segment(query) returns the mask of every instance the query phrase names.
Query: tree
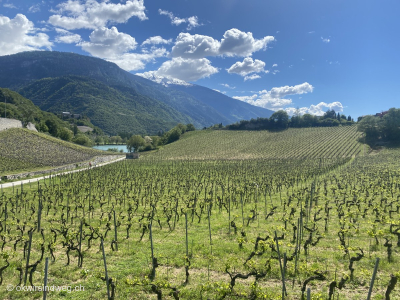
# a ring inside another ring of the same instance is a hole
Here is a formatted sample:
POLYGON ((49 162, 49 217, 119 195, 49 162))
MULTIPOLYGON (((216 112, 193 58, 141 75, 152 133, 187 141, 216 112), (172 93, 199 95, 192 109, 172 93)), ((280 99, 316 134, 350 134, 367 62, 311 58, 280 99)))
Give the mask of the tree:
POLYGON ((90 147, 93 143, 91 139, 85 135, 83 134, 78 134, 73 140, 74 143, 90 147))
POLYGON ((301 116, 300 109, 297 107, 290 121, 291 127, 300 127, 301 116))
POLYGON ((186 131, 195 131, 196 130, 193 124, 189 123, 191 124, 187 124, 186 127, 186 131))
POLYGON ((104 144, 104 140, 103 137, 99 136, 97 136, 95 140, 95 142, 98 146, 100 144, 104 144))
POLYGON ((332 119, 336 119, 336 114, 335 110, 331 109, 333 110, 329 110, 323 115, 323 119, 327 119, 328 118, 332 119))
POLYGON ((276 128, 287 128, 288 126, 289 121, 289 117, 286 111, 283 110, 279 110, 272 114, 270 118, 270 121, 274 121, 273 122, 276 128))
POLYGON ((49 119, 45 121, 46 126, 48 127, 48 131, 52 136, 57 137, 58 135, 58 127, 57 123, 53 120, 51 119, 49 119))
POLYGON ((181 131, 181 135, 182 134, 186 132, 186 126, 183 124, 179 123, 175 128, 177 128, 181 131))
POLYGON ((144 145, 145 144, 145 140, 139 135, 134 135, 132 136, 131 136, 127 143, 127 148, 129 152, 138 152, 140 147, 144 145))
POLYGON ((367 142, 370 143, 374 142, 380 137, 381 133, 381 121, 379 117, 369 115, 364 117, 363 117, 361 121, 358 124, 357 130, 364 133, 367 142))
POLYGON ((74 135, 77 135, 79 131, 77 125, 75 124, 74 123, 73 130, 74 135))
POLYGON ((400 109, 392 108, 388 111, 388 113, 383 116, 382 121, 382 130, 385 138, 386 138, 391 141, 400 141, 400 109))
POLYGON ((174 128, 168 132, 167 143, 171 143, 177 140, 179 140, 181 134, 181 130, 180 129, 175 127, 176 128, 174 128))
POLYGON ((351 116, 350 115, 347 117, 347 121, 351 122, 352 120, 351 116))
POLYGON ((71 141, 74 135, 72 131, 64 127, 58 130, 58 134, 59 138, 60 138, 65 141, 71 141))

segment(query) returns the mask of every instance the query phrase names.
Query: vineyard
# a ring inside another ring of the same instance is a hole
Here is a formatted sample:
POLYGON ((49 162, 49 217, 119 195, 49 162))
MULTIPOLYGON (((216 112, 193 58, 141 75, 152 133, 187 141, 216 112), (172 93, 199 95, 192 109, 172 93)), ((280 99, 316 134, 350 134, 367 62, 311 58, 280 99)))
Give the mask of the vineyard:
POLYGON ((153 159, 155 158, 162 159, 248 159, 271 158, 285 159, 290 158, 320 158, 349 157, 360 154, 364 150, 358 140, 362 134, 356 130, 357 126, 342 126, 344 127, 319 128, 291 128, 287 130, 278 132, 262 131, 224 131, 226 130, 214 131, 206 130, 186 133, 183 137, 182 141, 168 145, 149 158, 153 159))
POLYGON ((258 132, 248 133, 255 144, 247 143, 250 159, 231 159, 245 155, 245 145, 240 143, 241 132, 199 132, 194 135, 209 156, 227 155, 228 160, 207 159, 200 157, 201 151, 194 148, 191 135, 139 160, 129 160, 77 173, 61 175, 33 184, 27 184, 0 191, 0 216, 0 299, 41 299, 42 292, 7 292, 6 285, 42 285, 46 276, 48 285, 84 286, 85 290, 77 292, 49 292, 46 299, 307 299, 308 293, 311 299, 368 299, 400 299, 399 275, 400 223, 400 151, 395 149, 367 155, 357 141, 357 131, 347 128, 329 128, 337 135, 329 138, 313 129, 302 129, 312 140, 298 145, 298 153, 293 145, 298 138, 292 131, 263 134, 258 132), (224 142, 224 135, 234 133, 240 146, 225 143, 226 149, 215 141, 224 142), (193 149, 195 159, 179 159, 180 148, 193 149), (274 149, 273 139, 285 147, 275 154, 262 149, 274 149), (48 272, 43 271, 48 257, 48 272), (269 140, 271 145, 257 145, 269 140), (260 158, 262 150, 266 158, 260 158))
POLYGON ((99 155, 110 154, 103 151, 99 151, 65 142, 47 135, 23 129, 14 128, 0 132, 0 176, 23 171, 30 171, 35 169, 46 168, 85 161, 99 155))

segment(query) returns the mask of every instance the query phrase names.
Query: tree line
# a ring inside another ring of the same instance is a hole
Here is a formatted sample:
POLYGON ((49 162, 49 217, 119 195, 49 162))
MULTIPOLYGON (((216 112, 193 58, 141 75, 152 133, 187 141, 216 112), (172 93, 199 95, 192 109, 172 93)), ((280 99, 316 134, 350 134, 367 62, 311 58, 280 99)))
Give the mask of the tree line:
POLYGON ((376 116, 369 115, 359 118, 358 126, 358 130, 364 133, 365 139, 366 142, 371 145, 374 145, 381 142, 386 143, 384 142, 399 143, 400 141, 400 109, 392 108, 387 111, 380 114, 374 115, 376 116))
POLYGON ((173 142, 179 140, 182 134, 189 131, 194 131, 195 129, 194 124, 189 124, 185 125, 180 123, 170 130, 166 132, 161 132, 156 136, 150 136, 132 135, 127 142, 127 147, 129 152, 149 151, 150 150, 158 149, 159 146, 165 145, 173 142))
MULTIPOLYGON (((329 110, 322 116, 317 116, 309 114, 305 114, 301 115, 299 111, 298 111, 290 118, 287 112, 283 110, 280 110, 273 113, 270 118, 260 118, 248 120, 244 120, 230 125, 225 126, 225 129, 232 130, 280 130, 289 128, 318 127, 332 127, 341 125, 345 126, 354 124, 354 121, 350 115, 346 117, 345 115, 335 112, 335 110, 329 110)), ((223 128, 222 124, 221 126, 213 126, 219 128, 223 128)))

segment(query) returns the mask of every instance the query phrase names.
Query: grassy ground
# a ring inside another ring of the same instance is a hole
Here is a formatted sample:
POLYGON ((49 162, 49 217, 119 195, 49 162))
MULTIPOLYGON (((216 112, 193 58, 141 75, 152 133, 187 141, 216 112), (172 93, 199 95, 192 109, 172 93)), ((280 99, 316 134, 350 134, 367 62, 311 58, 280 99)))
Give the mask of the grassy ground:
POLYGON ((21 129, 15 128, 0 132, 0 176, 26 171, 40 170, 52 167, 75 163, 85 161, 100 155, 111 154, 106 152, 96 150, 66 142, 43 134, 30 131, 26 129, 21 129))
MULTIPOLYGON (((37 228, 39 214, 42 232, 34 230, 30 264, 39 261, 32 281, 37 286, 43 281, 44 258, 50 257, 52 248, 55 258, 49 265, 49 285, 84 286, 85 292, 50 292, 47 299, 106 299, 107 291, 104 280, 104 268, 100 240, 104 239, 108 273, 116 285, 115 299, 157 299, 156 292, 162 293, 162 299, 174 299, 174 292, 178 291, 179 299, 281 299, 282 281, 275 236, 279 237, 279 255, 288 257, 286 268, 287 299, 301 299, 301 290, 306 279, 318 274, 322 280, 312 280, 305 286, 311 289, 312 299, 328 299, 330 283, 345 280, 344 287, 335 290, 335 299, 366 299, 376 257, 381 259, 371 299, 383 299, 392 273, 398 275, 399 249, 395 232, 400 226, 399 212, 400 202, 400 150, 394 149, 367 156, 322 158, 263 158, 242 160, 184 160, 158 159, 159 152, 145 159, 126 161, 80 173, 67 175, 23 187, 24 192, 8 189, 1 198, 1 211, 0 244, 3 248, 0 267, 10 264, 2 273, 4 290, 0 288, 0 299, 40 299, 41 292, 8 292, 4 289, 8 284, 19 285, 18 267, 25 268, 24 247, 30 229, 37 228), (71 261, 67 266, 67 248, 79 245, 81 220, 83 224, 82 245, 83 265, 79 268, 77 250, 70 250, 71 261), (154 280, 150 280, 152 267, 150 229, 152 223, 153 252, 159 266, 155 270, 154 280), (118 251, 114 251, 114 212, 116 216, 118 251), (251 275, 246 279, 238 279, 232 286, 230 274, 251 275), (185 284, 185 266, 189 266, 189 282, 185 284), (294 230, 300 218, 303 222, 302 231, 294 230), (186 253, 186 230, 185 213, 187 217, 188 257, 186 253), (352 276, 348 264, 354 259, 352 276), (44 257, 40 260, 42 245, 44 249, 44 257), (255 247, 258 236, 263 239, 255 247), (38 212, 41 203, 42 211, 38 212)), ((393 299, 400 299, 400 289, 397 284, 391 295, 393 299)), ((175 144, 185 147, 185 139, 175 144)), ((207 146, 210 154, 214 143, 207 146)), ((265 149, 264 156, 268 157, 269 152, 265 149)))

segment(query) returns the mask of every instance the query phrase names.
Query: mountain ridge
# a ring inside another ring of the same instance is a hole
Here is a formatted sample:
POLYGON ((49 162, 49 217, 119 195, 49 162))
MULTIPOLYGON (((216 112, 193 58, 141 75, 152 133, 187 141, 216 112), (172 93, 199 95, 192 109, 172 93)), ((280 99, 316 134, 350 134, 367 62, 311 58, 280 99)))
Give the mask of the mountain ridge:
MULTIPOLYGON (((115 64, 101 59, 73 53, 44 51, 31 51, 0 57, 0 64, 3 71, 0 75, 0 86, 23 92, 26 97, 31 96, 35 102, 40 105, 36 100, 38 92, 31 90, 30 94, 26 93, 27 86, 31 86, 36 81, 46 78, 58 78, 72 75, 90 78, 118 91, 126 94, 126 89, 134 89, 137 94, 148 98, 150 102, 159 107, 164 107, 166 112, 171 113, 164 121, 168 122, 173 119, 175 123, 184 122, 190 122, 199 128, 221 123, 225 125, 245 119, 270 116, 272 112, 226 96, 210 89, 192 84, 183 86, 173 84, 167 87, 137 75, 132 74, 121 69, 115 64)), ((165 114, 149 109, 146 113, 153 114, 153 119, 165 118, 165 114)), ((153 129, 146 128, 139 130, 135 124, 130 131, 139 133, 150 132, 154 133, 153 129)), ((177 124, 170 123, 161 129, 165 130, 177 124)), ((133 101, 136 99, 127 97, 126 102, 133 101)), ((107 132, 111 132, 108 128, 101 128, 107 132)), ((121 131, 114 128, 112 132, 121 131)))

